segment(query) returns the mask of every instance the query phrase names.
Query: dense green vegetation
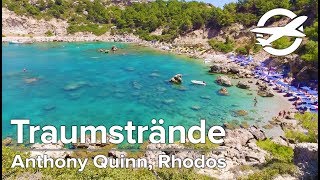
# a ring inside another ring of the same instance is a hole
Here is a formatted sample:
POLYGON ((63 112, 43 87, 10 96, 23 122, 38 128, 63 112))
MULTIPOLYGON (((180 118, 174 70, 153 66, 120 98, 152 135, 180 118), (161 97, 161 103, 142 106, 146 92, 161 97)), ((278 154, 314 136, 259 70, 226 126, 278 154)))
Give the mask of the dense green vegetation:
POLYGON ((285 136, 290 139, 294 140, 296 142, 311 142, 316 143, 318 140, 318 115, 313 113, 307 113, 309 112, 302 114, 296 114, 295 117, 299 122, 300 126, 307 130, 307 133, 303 133, 296 130, 286 130, 285 132, 285 136))
MULTIPOLYGON (((255 25, 260 17, 266 12, 275 8, 284 8, 292 10, 298 15, 308 15, 305 31, 308 39, 300 49, 299 53, 304 60, 313 62, 318 61, 318 30, 318 8, 318 0, 287 0, 283 1, 275 0, 240 0, 236 3, 231 3, 227 4, 222 8, 211 6, 201 2, 189 2, 174 0, 157 0, 153 2, 145 3, 133 3, 129 6, 122 8, 114 4, 107 0, 96 0, 92 1, 88 0, 73 1, 63 0, 53 0, 49 1, 39 0, 34 4, 30 4, 29 0, 4 0, 1 5, 21 15, 24 14, 33 16, 38 19, 42 18, 49 19, 54 17, 67 20, 70 24, 67 32, 72 33, 84 31, 88 31, 98 35, 104 34, 111 26, 117 27, 111 30, 112 33, 133 33, 146 40, 155 40, 169 42, 180 35, 186 34, 191 31, 206 28, 210 28, 219 29, 236 23, 240 23, 247 27, 255 25), (161 35, 151 35, 150 33, 159 28, 163 30, 161 35)), ((232 44, 220 42, 209 41, 213 49, 224 52, 235 50, 232 44)), ((248 51, 257 52, 260 48, 251 43, 241 46, 237 52, 241 53, 245 53, 244 48, 248 51)), ((289 40, 284 38, 276 42, 276 47, 287 47, 289 40)), ((272 23, 280 17, 268 20, 268 23, 272 23)))
POLYGON ((44 34, 47 36, 53 36, 53 32, 49 30, 44 34))
POLYGON ((227 52, 231 52, 233 50, 234 46, 233 44, 235 44, 228 38, 227 37, 225 42, 217 41, 213 39, 209 40, 208 42, 209 44, 214 50, 227 53, 227 52))
POLYGON ((283 162, 291 162, 293 157, 293 149, 290 147, 285 146, 277 144, 273 142, 269 139, 266 140, 257 142, 257 146, 271 153, 273 159, 276 159, 283 162))
POLYGON ((274 179, 277 175, 282 174, 288 174, 293 176, 297 174, 298 172, 297 167, 290 163, 276 162, 268 162, 265 167, 261 168, 262 169, 246 177, 240 178, 238 179, 243 180, 270 180, 274 179))
POLYGON ((277 175, 288 174, 293 176, 297 175, 298 171, 296 166, 293 163, 293 149, 290 147, 285 146, 277 144, 273 142, 269 139, 266 140, 257 142, 257 145, 271 154, 271 156, 267 158, 267 163, 257 169, 253 168, 256 172, 245 177, 240 178, 240 179, 245 180, 269 180, 274 179, 277 175))
MULTIPOLYGON (((292 148, 274 143, 269 139, 257 142, 257 146, 265 150, 272 155, 267 159, 267 163, 255 173, 252 174, 247 177, 243 178, 248 180, 259 179, 272 179, 279 174, 287 174, 294 175, 298 173, 296 167, 293 163, 293 155, 294 153, 292 148)), ((318 115, 313 113, 306 113, 302 114, 296 113, 295 118, 300 122, 298 123, 309 132, 306 134, 300 132, 292 130, 286 131, 286 137, 292 139, 297 142, 317 142, 318 128, 318 115)))

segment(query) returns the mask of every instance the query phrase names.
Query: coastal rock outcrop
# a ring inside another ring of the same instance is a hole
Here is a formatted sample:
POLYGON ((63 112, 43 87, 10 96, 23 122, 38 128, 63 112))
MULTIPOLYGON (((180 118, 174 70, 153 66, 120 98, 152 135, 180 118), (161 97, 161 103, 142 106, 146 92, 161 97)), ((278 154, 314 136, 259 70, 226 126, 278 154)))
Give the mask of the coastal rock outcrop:
POLYGON ((127 157, 127 153, 123 151, 118 151, 113 149, 108 152, 108 156, 111 157, 116 158, 127 157))
POLYGON ((274 95, 274 93, 272 89, 268 87, 268 84, 267 83, 260 80, 259 79, 256 83, 257 87, 258 85, 258 90, 257 94, 262 97, 273 97, 274 95))
POLYGON ((239 68, 238 73, 236 73, 239 78, 251 78, 253 74, 251 70, 247 69, 240 69, 239 68))
POLYGON ((182 74, 177 74, 169 80, 171 83, 177 84, 181 84, 182 82, 182 74))
POLYGON ((235 85, 239 88, 244 89, 249 89, 250 87, 250 85, 248 83, 239 81, 237 85, 235 85))
POLYGON ((112 46, 111 51, 115 52, 116 51, 118 50, 116 46, 112 46))
POLYGON ((259 129, 255 126, 250 126, 248 129, 250 133, 254 136, 255 139, 259 140, 263 140, 267 139, 267 138, 264 132, 260 129, 259 129))
POLYGON ((232 147, 237 148, 240 150, 242 147, 240 146, 244 146, 250 139, 254 139, 254 136, 246 129, 242 128, 238 128, 238 129, 231 130, 227 129, 226 132, 226 136, 224 139, 224 146, 228 147, 232 147))
POLYGON ((228 87, 232 86, 231 80, 226 76, 221 76, 221 75, 216 78, 216 83, 220 85, 228 87))
MULTIPOLYGON (((99 147, 103 147, 109 144, 109 143, 102 143, 102 139, 101 134, 98 134, 97 137, 96 141, 94 144, 91 140, 91 135, 86 135, 85 140, 85 142, 84 143, 80 143, 80 139, 79 138, 78 143, 74 143, 71 145, 75 148, 83 149, 87 149, 99 147)), ((107 134, 106 138, 107 142, 109 142, 110 138, 115 138, 107 134)))
POLYGON ((8 137, 3 140, 2 141, 2 145, 5 146, 9 146, 12 142, 12 138, 8 137))
POLYGON ((264 89, 266 90, 259 89, 257 93, 259 96, 264 97, 273 97, 274 96, 274 92, 270 89, 264 89))
POLYGON ((212 73, 227 73, 229 70, 230 69, 223 64, 216 63, 218 64, 212 64, 214 65, 210 66, 210 68, 209 72, 212 73))
POLYGON ((210 68, 209 73, 213 73, 228 74, 233 74, 238 78, 250 78, 253 76, 253 72, 251 71, 250 67, 244 67, 234 64, 230 63, 216 63, 211 65, 210 68))
POLYGON ((294 152, 294 163, 299 167, 302 172, 302 178, 305 179, 316 179, 318 178, 314 178, 318 176, 318 144, 316 143, 299 143, 295 145, 294 152))
POLYGON ((59 143, 53 144, 54 143, 46 144, 42 144, 36 143, 31 146, 30 157, 34 157, 46 155, 49 157, 54 158, 65 158, 69 156, 70 155, 68 151, 64 148, 64 144, 60 141, 57 142, 59 143), (53 150, 57 150, 58 151, 53 151, 53 150), (34 150, 34 151, 31 150, 35 149, 34 150))
POLYGON ((16 13, 5 8, 2 8, 2 32, 19 35, 31 35, 46 36, 46 32, 50 31, 51 32, 55 35, 67 35, 67 27, 69 26, 67 21, 59 19, 53 18, 49 20, 45 20, 45 19, 38 20, 34 18, 23 15, 21 16, 16 14, 16 13))
POLYGON ((220 95, 226 95, 224 96, 229 95, 227 89, 228 88, 223 87, 218 91, 220 95))

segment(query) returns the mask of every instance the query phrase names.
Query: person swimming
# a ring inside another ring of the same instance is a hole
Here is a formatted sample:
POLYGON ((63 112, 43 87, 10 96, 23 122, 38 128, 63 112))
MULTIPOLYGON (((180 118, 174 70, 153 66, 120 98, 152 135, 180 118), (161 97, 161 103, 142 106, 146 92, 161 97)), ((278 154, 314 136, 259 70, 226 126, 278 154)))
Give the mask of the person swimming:
POLYGON ((23 72, 26 72, 28 70, 25 68, 24 67, 23 72))

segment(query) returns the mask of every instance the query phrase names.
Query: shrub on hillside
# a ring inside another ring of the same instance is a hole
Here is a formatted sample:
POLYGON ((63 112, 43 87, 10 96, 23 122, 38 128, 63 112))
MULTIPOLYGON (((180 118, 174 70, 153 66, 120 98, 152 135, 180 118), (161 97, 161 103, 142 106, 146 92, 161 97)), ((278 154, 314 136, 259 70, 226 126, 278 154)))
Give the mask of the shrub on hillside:
POLYGON ((222 52, 227 53, 232 51, 234 47, 233 42, 231 42, 231 41, 227 39, 226 42, 217 41, 217 40, 212 39, 208 41, 209 44, 214 50, 222 52))
POLYGON ((262 141, 257 141, 257 146, 271 153, 271 159, 275 159, 279 160, 283 162, 292 162, 293 156, 293 149, 290 147, 285 146, 277 144, 273 142, 269 139, 262 141))

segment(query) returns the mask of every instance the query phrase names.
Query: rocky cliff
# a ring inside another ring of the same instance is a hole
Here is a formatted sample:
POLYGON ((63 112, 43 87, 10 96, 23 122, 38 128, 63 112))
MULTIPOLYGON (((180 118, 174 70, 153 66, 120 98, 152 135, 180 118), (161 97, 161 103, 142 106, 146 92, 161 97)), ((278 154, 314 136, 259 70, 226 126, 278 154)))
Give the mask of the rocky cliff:
POLYGON ((59 36, 66 35, 67 33, 68 22, 58 19, 52 19, 47 21, 43 19, 39 20, 35 19, 31 17, 24 16, 20 16, 9 10, 5 8, 2 8, 2 34, 6 36, 22 36, 26 35, 35 36, 44 36, 46 32, 50 31, 55 35, 59 36))

